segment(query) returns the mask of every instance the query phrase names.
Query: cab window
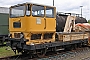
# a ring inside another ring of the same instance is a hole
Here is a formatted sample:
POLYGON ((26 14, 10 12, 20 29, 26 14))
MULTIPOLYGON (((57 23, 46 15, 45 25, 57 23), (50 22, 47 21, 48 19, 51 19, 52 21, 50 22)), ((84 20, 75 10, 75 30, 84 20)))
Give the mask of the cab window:
POLYGON ((46 7, 46 17, 49 17, 54 18, 54 8, 48 7, 46 7))
POLYGON ((32 7, 32 16, 43 17, 44 17, 44 6, 34 5, 32 7))
POLYGON ((20 17, 25 15, 25 6, 23 4, 22 6, 18 6, 11 8, 10 12, 10 16, 11 18, 14 17, 20 17))

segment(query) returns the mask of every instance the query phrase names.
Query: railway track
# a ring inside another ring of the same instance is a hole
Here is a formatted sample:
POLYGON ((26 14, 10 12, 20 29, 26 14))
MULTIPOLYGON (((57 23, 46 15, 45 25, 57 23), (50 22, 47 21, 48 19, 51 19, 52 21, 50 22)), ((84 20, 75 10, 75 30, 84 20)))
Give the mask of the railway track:
POLYGON ((0 60, 90 60, 90 48, 86 47, 82 48, 77 48, 76 50, 66 51, 60 51, 56 53, 52 53, 51 51, 51 53, 47 53, 45 57, 41 58, 39 58, 36 56, 35 55, 32 57, 29 55, 20 55, 12 56, 8 57, 0 58, 0 60))

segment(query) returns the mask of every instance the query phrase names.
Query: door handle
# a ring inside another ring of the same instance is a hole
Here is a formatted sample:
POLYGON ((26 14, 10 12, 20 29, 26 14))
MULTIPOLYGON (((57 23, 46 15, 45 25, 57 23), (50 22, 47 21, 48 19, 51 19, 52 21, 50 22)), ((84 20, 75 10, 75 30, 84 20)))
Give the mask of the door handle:
POLYGON ((44 29, 46 29, 46 18, 44 18, 45 22, 45 26, 44 29))

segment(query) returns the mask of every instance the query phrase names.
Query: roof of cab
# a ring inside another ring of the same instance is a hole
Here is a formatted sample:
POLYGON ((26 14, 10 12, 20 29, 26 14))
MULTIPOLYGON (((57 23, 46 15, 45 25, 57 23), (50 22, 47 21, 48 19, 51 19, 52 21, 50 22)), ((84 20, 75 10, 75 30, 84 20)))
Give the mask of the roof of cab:
POLYGON ((57 8, 54 6, 52 6, 40 4, 36 3, 26 2, 27 3, 18 4, 10 7, 21 6, 19 5, 29 4, 38 5, 45 6, 57 8))

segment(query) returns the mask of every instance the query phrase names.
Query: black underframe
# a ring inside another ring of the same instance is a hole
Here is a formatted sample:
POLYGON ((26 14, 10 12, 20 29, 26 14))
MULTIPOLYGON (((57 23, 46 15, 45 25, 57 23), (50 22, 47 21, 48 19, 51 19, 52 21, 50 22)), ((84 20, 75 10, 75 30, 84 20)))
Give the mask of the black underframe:
MULTIPOLYGON (((51 48, 51 47, 66 46, 66 45, 78 44, 78 43, 88 43, 88 39, 84 39, 84 40, 82 39, 82 40, 73 40, 73 41, 67 41, 67 42, 59 42, 60 41, 52 42, 52 43, 45 43, 46 44, 26 45, 26 40, 24 41, 24 43, 23 43, 23 48, 22 48, 21 41, 20 40, 16 40, 16 39, 10 39, 10 43, 7 43, 7 45, 11 46, 11 49, 13 46, 12 45, 14 43, 16 44, 16 47, 20 48, 20 49, 23 49, 23 50, 37 50, 37 49, 43 49, 43 48, 51 48)), ((15 46, 14 47, 15 47, 15 46)))

